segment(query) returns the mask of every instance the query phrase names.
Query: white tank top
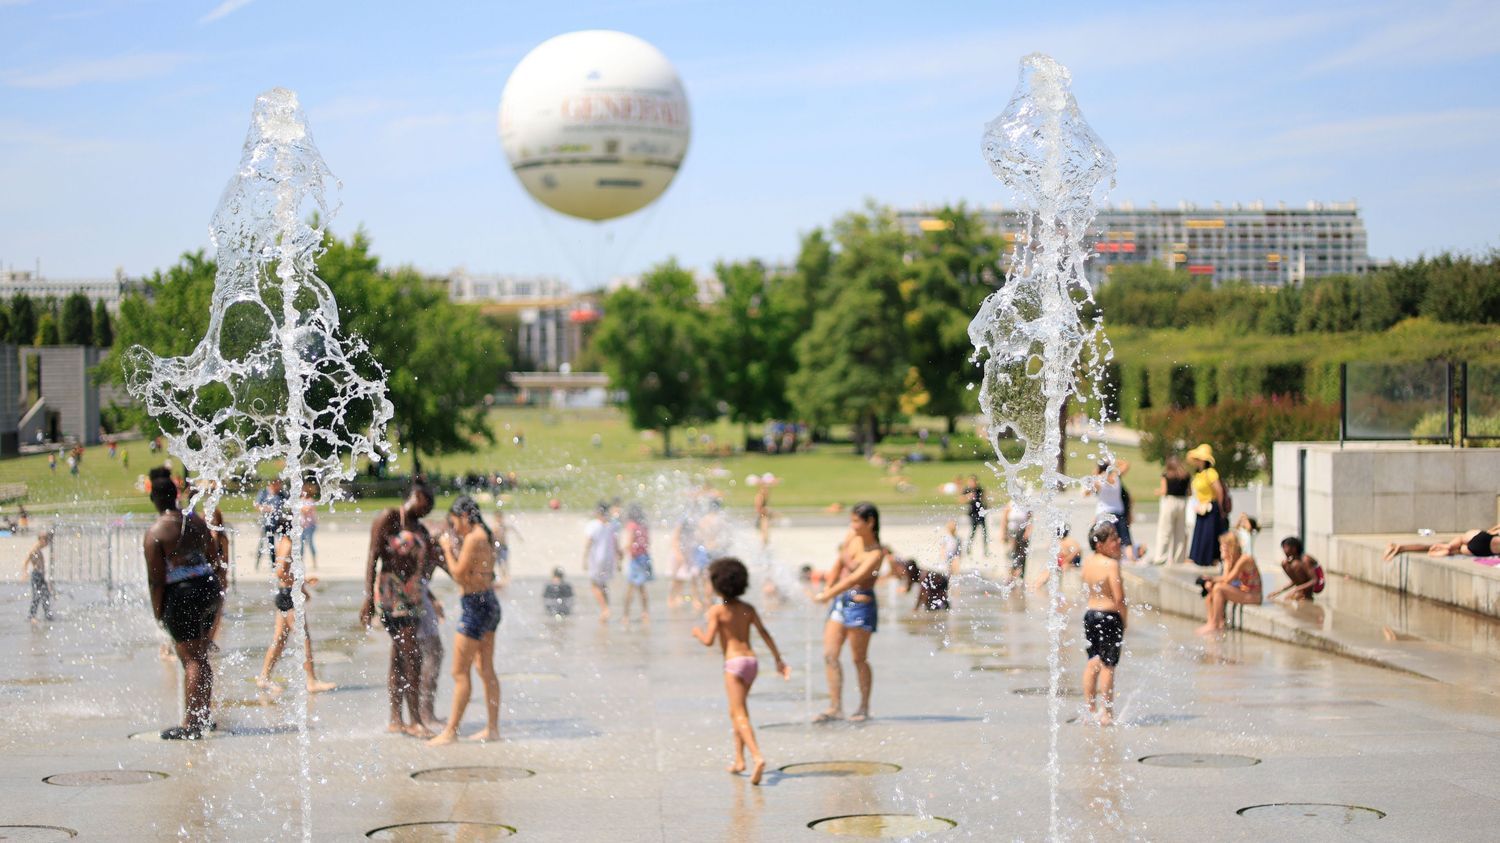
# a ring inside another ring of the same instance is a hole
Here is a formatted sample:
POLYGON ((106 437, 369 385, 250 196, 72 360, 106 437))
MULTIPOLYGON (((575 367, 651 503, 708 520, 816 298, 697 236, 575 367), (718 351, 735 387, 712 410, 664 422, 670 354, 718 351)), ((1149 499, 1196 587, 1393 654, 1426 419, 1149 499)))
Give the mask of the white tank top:
POLYGON ((1124 516, 1125 508, 1119 479, 1117 476, 1113 481, 1105 480, 1099 487, 1097 493, 1098 497, 1097 512, 1124 516))

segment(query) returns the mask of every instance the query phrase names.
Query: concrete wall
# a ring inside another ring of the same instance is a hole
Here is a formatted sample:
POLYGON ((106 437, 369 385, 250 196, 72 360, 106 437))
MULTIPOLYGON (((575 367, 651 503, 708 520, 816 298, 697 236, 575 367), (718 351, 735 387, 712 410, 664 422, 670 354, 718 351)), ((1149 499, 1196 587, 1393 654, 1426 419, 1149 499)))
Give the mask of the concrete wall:
POLYGON ((1307 443, 1279 442, 1274 445, 1273 462, 1276 523, 1293 533, 1298 529, 1298 451, 1306 451, 1305 487, 1301 491, 1305 500, 1306 523, 1301 525, 1309 554, 1322 558, 1329 555, 1332 535, 1416 533, 1424 529, 1448 535, 1497 523, 1497 494, 1500 490, 1500 449, 1482 449, 1391 443, 1307 443))
POLYGON ((21 352, 23 372, 26 360, 35 357, 40 359, 40 393, 50 410, 58 414, 60 435, 64 438, 79 441, 90 445, 99 443, 100 409, 99 389, 90 380, 90 371, 97 366, 102 355, 100 349, 75 345, 24 348, 21 352))
POLYGON ((0 343, 0 457, 15 456, 18 452, 17 427, 22 410, 20 406, 21 394, 19 351, 14 344, 0 343))

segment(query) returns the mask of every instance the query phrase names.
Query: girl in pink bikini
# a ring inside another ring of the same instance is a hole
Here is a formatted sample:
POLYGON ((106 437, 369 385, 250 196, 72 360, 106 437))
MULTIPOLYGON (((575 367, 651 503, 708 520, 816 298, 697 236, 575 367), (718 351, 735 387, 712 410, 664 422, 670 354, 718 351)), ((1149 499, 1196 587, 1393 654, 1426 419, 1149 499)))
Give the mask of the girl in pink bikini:
POLYGON ((750 632, 753 627, 765 642, 775 660, 776 670, 784 680, 790 678, 790 670, 781 657, 775 642, 762 623, 755 608, 739 599, 748 588, 748 571, 738 559, 725 557, 713 561, 708 568, 709 580, 723 602, 710 608, 706 614, 707 631, 694 627, 691 633, 706 647, 718 640, 724 657, 724 678, 734 739, 734 756, 727 770, 738 775, 746 769, 744 755, 747 748, 754 765, 750 783, 759 785, 765 766, 750 722, 746 701, 750 688, 758 673, 758 661, 750 644, 750 632))

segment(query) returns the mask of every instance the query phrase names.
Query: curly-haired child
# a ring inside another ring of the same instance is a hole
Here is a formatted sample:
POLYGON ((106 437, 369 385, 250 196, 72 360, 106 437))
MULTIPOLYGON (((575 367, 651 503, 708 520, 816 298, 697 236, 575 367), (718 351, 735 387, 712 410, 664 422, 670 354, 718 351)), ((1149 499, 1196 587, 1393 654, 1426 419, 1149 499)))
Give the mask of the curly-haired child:
POLYGON ((707 629, 693 628, 692 633, 706 647, 718 640, 724 657, 724 678, 734 739, 734 755, 728 770, 738 775, 746 769, 744 755, 747 749, 754 764, 751 779, 752 784, 760 784, 765 765, 750 722, 747 706, 747 696, 758 672, 758 661, 750 644, 752 626, 765 642, 775 660, 777 672, 785 679, 790 679, 790 669, 783 660, 776 645, 753 606, 739 599, 748 588, 748 571, 738 559, 726 557, 711 562, 707 572, 712 586, 723 602, 710 608, 706 613, 707 629))

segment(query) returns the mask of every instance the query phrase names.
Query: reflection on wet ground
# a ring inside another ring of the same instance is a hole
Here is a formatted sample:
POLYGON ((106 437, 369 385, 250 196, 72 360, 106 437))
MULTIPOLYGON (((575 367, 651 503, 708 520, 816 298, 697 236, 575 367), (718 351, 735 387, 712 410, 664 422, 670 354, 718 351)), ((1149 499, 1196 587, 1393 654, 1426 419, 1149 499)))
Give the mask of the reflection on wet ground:
MULTIPOLYGON (((823 609, 793 606, 763 614, 794 671, 789 683, 763 670, 748 703, 769 766, 763 788, 723 771, 732 747, 719 654, 691 640, 692 612, 662 608, 648 625, 601 624, 588 614, 560 620, 542 616, 538 581, 518 580, 506 595, 495 659, 502 679, 501 742, 437 748, 386 732, 389 639, 381 629, 355 631, 360 584, 326 580, 310 615, 322 675, 341 687, 310 699, 315 837, 351 840, 378 829, 386 839, 494 839, 512 829, 532 839, 587 840, 607 824, 614 839, 810 839, 812 823, 859 814, 884 816, 816 828, 916 834, 901 822, 951 818, 931 839, 1038 839, 1046 830, 1046 707, 1045 690, 1047 600, 965 594, 943 623, 898 624, 901 604, 883 593, 882 631, 871 642, 875 689, 870 722, 810 723, 828 702, 821 653, 823 609), (874 764, 881 776, 853 775, 818 764, 874 764)), ((1289 793, 1308 803, 1369 806, 1387 813, 1378 826, 1389 839, 1411 838, 1464 812, 1500 814, 1500 800, 1473 787, 1500 748, 1500 725, 1491 698, 1247 636, 1204 643, 1188 624, 1145 614, 1133 617, 1118 675, 1117 729, 1067 721, 1060 734, 1064 826, 1069 838, 1183 840, 1273 827, 1239 809, 1289 793), (1171 768, 1136 762, 1163 755, 1242 756, 1264 761, 1252 767, 1171 768), (1402 782, 1389 782, 1388 769, 1409 770, 1402 782)), ((24 611, 0 616, 0 631, 14 651, 0 669, 0 752, 8 764, 0 824, 77 828, 83 838, 153 839, 180 833, 204 839, 258 839, 292 833, 298 813, 287 767, 295 745, 288 714, 300 691, 300 660, 287 655, 273 674, 287 683, 281 695, 259 694, 253 683, 273 620, 259 591, 234 596, 220 643, 218 733, 193 745, 160 741, 158 731, 176 719, 181 679, 175 662, 158 659, 158 641, 144 605, 73 606, 51 627, 24 629, 24 611), (82 771, 159 771, 170 776, 130 788, 131 802, 105 801, 109 787, 51 787, 43 777, 82 771)), ((1078 611, 1069 608, 1061 660, 1063 689, 1079 688, 1083 663, 1078 611)), ((856 706, 856 676, 845 652, 843 710, 856 706)), ((460 734, 481 728, 484 704, 473 698, 460 734)), ((452 683, 444 662, 436 709, 446 715, 452 683)), ((1081 699, 1062 699, 1063 720, 1080 720, 1081 699)), ((451 659, 452 619, 441 630, 451 659)), ((665 583, 651 596, 665 606, 665 583)))

